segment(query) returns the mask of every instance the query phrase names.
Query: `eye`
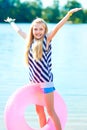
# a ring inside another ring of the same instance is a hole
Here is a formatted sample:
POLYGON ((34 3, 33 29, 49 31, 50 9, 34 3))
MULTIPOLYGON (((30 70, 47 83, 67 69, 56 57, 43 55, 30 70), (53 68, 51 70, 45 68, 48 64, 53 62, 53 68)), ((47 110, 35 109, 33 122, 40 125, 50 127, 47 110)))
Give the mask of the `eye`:
POLYGON ((44 29, 45 28, 40 28, 40 31, 43 31, 44 29))
POLYGON ((37 28, 34 28, 35 31, 37 31, 37 28))
POLYGON ((40 31, 44 30, 42 29, 44 28, 40 28, 40 31))

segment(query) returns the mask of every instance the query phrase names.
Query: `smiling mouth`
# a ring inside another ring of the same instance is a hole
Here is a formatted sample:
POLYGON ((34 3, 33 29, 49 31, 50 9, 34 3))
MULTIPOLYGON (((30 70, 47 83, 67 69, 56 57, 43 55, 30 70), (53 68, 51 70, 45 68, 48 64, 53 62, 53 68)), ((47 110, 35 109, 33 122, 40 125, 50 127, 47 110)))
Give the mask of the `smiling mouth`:
POLYGON ((35 35, 39 37, 43 35, 41 34, 37 35, 39 34, 35 35))
POLYGON ((40 34, 41 35, 36 35, 36 38, 42 38, 44 36, 40 34))

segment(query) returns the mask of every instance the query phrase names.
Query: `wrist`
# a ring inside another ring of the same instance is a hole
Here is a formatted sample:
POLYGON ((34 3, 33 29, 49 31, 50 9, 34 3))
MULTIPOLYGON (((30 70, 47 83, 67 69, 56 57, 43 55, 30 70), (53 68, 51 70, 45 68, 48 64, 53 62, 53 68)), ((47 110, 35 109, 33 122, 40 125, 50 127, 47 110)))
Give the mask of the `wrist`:
POLYGON ((13 23, 14 23, 15 19, 11 19, 9 22, 10 24, 13 23))
POLYGON ((9 23, 11 24, 15 22, 11 21, 9 23))
POLYGON ((19 32, 20 28, 16 25, 14 21, 10 22, 11 25, 16 32, 19 32))
POLYGON ((68 11, 70 12, 67 13, 69 17, 72 16, 72 12, 68 11))

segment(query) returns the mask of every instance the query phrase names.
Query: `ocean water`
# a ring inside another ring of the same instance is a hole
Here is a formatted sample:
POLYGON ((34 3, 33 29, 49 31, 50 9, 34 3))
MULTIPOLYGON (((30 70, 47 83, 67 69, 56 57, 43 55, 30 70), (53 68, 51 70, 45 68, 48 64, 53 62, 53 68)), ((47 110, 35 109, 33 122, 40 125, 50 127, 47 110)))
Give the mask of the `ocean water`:
MULTIPOLYGON (((87 24, 81 24, 73 25, 65 24, 59 31, 55 37, 52 42, 53 52, 52 59, 53 65, 54 83, 57 90, 61 95, 65 101, 66 105, 67 105, 68 115, 68 119, 66 125, 65 130, 78 130, 76 129, 83 130, 87 130, 87 39, 86 41, 87 33, 87 24)), ((29 82, 28 77, 28 69, 25 64, 24 61, 24 54, 25 42, 12 28, 9 24, 0 24, 0 125, 0 130, 6 130, 4 119, 4 113, 5 107, 9 97, 19 88, 20 88, 29 82)), ((34 128, 38 128, 39 126, 37 119, 37 116, 35 112, 34 106, 29 106, 31 107, 28 107, 25 113, 25 117, 27 122, 34 128)), ((28 30, 29 24, 18 24, 27 34, 28 30)), ((54 25, 55 24, 48 24, 49 30, 51 30, 54 25)))

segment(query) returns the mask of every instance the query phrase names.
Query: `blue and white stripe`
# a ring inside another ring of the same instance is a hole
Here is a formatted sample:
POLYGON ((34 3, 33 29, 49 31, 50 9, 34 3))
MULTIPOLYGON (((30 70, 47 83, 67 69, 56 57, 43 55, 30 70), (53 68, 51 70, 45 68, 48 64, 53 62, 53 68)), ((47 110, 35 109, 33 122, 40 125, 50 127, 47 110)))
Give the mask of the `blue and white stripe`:
POLYGON ((50 43, 47 51, 46 48, 46 44, 47 38, 48 37, 44 36, 43 45, 43 50, 42 59, 38 61, 34 60, 33 56, 32 52, 33 54, 32 49, 32 44, 30 48, 28 57, 29 61, 29 68, 30 72, 29 70, 30 81, 34 82, 35 83, 48 82, 52 82, 53 80, 53 75, 51 71, 52 69, 51 56, 52 52, 51 48, 52 48, 50 43))

